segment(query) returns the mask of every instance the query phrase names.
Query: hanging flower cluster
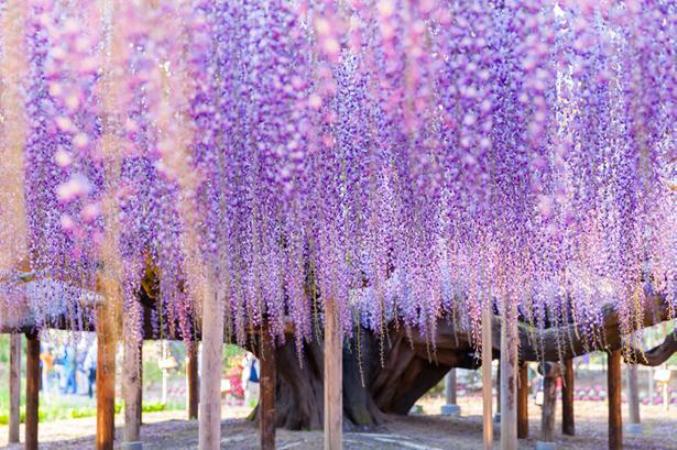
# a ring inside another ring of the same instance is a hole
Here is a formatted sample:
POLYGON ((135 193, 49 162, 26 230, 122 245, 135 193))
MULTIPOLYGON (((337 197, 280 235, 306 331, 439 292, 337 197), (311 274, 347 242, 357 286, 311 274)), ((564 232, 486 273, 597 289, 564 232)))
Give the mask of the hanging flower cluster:
MULTIPOLYGON (((349 334, 357 322, 378 332, 393 319, 433 339, 437 320, 452 312, 478 336, 482 307, 506 308, 536 327, 573 322, 591 341, 599 331, 601 304, 616 304, 625 334, 641 316, 646 279, 677 308, 675 185, 675 3, 667 0, 618 2, 511 0, 375 0, 296 2, 268 0, 179 2, 142 0, 120 2, 29 0, 23 33, 30 67, 24 76, 27 135, 23 183, 28 235, 14 238, 27 240, 31 268, 49 278, 74 281, 91 290, 101 266, 100 247, 110 223, 101 211, 110 194, 114 199, 127 316, 141 328, 143 316, 133 300, 145 273, 155 276, 160 328, 177 326, 189 337, 201 307, 194 295, 203 284, 225 300, 226 325, 240 341, 265 318, 279 339, 292 324, 298 344, 311 337, 315 320, 328 298, 338 302, 343 330, 349 334), (119 165, 112 171, 104 148, 114 148, 119 165)), ((51 296, 41 287, 42 302, 71 292, 58 287, 51 296)), ((22 310, 6 299, 1 311, 10 316, 22 310)), ((0 215, 0 226, 9 228, 13 222, 0 215)), ((78 305, 78 293, 65 300, 78 305)))

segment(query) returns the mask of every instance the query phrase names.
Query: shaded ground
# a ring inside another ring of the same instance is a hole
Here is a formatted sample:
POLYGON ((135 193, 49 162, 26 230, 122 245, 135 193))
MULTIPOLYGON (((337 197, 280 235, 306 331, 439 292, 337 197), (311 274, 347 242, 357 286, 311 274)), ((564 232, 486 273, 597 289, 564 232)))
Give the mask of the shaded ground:
MULTIPOLYGON (((477 397, 459 399, 463 417, 453 419, 437 416, 442 399, 427 399, 421 402, 425 415, 402 417, 391 416, 385 426, 372 433, 345 433, 344 438, 344 448, 348 450, 381 450, 402 449, 425 450, 472 449, 481 448, 481 400, 477 397)), ((160 450, 197 448, 197 422, 183 420, 183 412, 146 413, 142 433, 145 449, 160 450)), ((556 438, 560 449, 599 449, 607 447, 607 407, 605 402, 577 401, 576 406, 576 417, 577 437, 565 437, 560 434, 558 421, 556 438)), ((625 436, 624 449, 677 449, 677 407, 666 412, 662 406, 642 406, 643 436, 625 436)), ((95 424, 94 418, 87 418, 41 424, 40 433, 41 449, 92 449, 95 424)), ((256 425, 241 418, 248 412, 245 408, 224 407, 225 420, 222 425, 222 449, 244 450, 258 449, 258 438, 256 425)), ((313 450, 322 448, 322 433, 318 431, 306 432, 277 431, 277 449, 313 450)), ((540 418, 540 408, 530 403, 530 439, 520 441, 520 448, 533 448, 539 432, 540 418)), ((0 427, 0 442, 7 442, 7 427, 0 427)), ((12 446, 17 450, 22 446, 12 446)))

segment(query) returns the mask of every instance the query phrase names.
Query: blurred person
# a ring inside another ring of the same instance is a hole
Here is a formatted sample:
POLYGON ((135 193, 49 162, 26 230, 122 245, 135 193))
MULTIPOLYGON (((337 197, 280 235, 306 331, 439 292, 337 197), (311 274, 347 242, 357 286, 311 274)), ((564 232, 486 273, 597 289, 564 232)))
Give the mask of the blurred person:
POLYGON ((54 363, 54 369, 58 381, 56 385, 57 391, 61 392, 65 392, 66 380, 66 373, 65 362, 66 348, 64 345, 60 345, 58 350, 56 353, 56 357, 54 363))
POLYGON ((74 349, 70 347, 66 347, 65 351, 64 364, 66 383, 64 394, 77 394, 77 382, 76 375, 77 365, 76 360, 75 353, 74 349))
POLYGON ((247 352, 243 360, 243 364, 242 378, 244 389, 244 396, 245 394, 244 404, 250 406, 258 400, 259 392, 260 388, 259 365, 258 359, 251 353, 247 352))
POLYGON ((85 373, 87 377, 87 381, 88 385, 87 393, 90 398, 92 398, 96 379, 97 361, 97 344, 95 340, 89 347, 86 354, 83 365, 85 373))
POLYGON ((40 355, 41 367, 41 377, 42 381, 41 388, 44 392, 51 392, 51 385, 55 375, 55 357, 51 345, 43 345, 43 350, 40 355))

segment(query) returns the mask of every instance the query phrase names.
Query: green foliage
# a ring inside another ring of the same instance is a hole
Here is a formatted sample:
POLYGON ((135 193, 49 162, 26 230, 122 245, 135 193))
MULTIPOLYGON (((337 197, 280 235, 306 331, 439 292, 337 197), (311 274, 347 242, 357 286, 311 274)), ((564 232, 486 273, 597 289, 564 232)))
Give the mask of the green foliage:
POLYGON ((164 411, 168 409, 168 405, 160 402, 154 402, 152 403, 146 403, 142 405, 142 412, 159 412, 164 411))
POLYGON ((10 341, 9 335, 5 334, 0 334, 0 364, 9 364, 9 339, 10 341))
POLYGON ((81 408, 72 408, 70 414, 71 418, 82 418, 91 417, 96 415, 96 408, 87 407, 83 407, 81 408))
MULTIPOLYGON (((41 405, 38 414, 39 422, 47 422, 66 419, 78 419, 96 416, 96 407, 90 406, 66 406, 67 402, 58 402, 55 404, 41 405)), ((179 402, 164 404, 157 402, 150 402, 142 404, 142 412, 149 413, 183 409, 183 405, 179 402)), ((9 422, 9 415, 4 408, 3 412, 0 416, 0 426, 6 426, 9 422)), ((123 407, 123 402, 115 402, 115 414, 121 414, 123 407)), ((25 420, 25 407, 22 407, 20 413, 20 420, 23 424, 25 420)))
POLYGON ((243 348, 233 344, 226 344, 223 348, 223 360, 224 368, 230 368, 238 364, 246 352, 243 348))
POLYGON ((152 384, 160 383, 162 379, 162 370, 159 368, 158 361, 153 359, 147 359, 143 361, 143 381, 145 385, 152 384))
MULTIPOLYGON (((38 415, 39 422, 43 422, 48 420, 49 418, 48 412, 43 410, 39 408, 38 415)), ((9 421, 9 413, 4 413, 0 415, 0 425, 8 425, 9 421)), ((20 423, 25 423, 25 408, 21 408, 20 413, 20 423)))

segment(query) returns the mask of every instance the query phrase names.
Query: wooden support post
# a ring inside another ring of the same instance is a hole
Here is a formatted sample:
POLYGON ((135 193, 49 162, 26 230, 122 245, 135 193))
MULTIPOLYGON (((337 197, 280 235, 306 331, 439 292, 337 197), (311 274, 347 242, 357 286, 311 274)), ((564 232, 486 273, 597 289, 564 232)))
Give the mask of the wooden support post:
POLYGON ((199 391, 198 378, 198 340, 190 343, 187 348, 186 369, 187 397, 187 412, 189 420, 198 418, 199 391))
POLYGON ((492 316, 490 305, 484 305, 482 313, 482 382, 483 404, 483 444, 484 450, 491 450, 493 446, 493 424, 492 409, 493 397, 492 390, 493 386, 492 381, 492 316))
POLYGON ((39 398, 40 374, 40 340, 36 333, 27 334, 26 357, 26 402, 25 425, 25 450, 38 450, 38 444, 39 398))
POLYGON ((541 433, 540 441, 542 442, 541 447, 546 449, 548 443, 552 443, 554 439, 554 430, 556 409, 557 397, 557 380, 560 375, 559 364, 547 362, 540 367, 544 378, 543 383, 543 403, 542 410, 541 433))
POLYGON ((261 334, 261 346, 262 348, 260 362, 261 375, 260 382, 261 393, 260 406, 260 428, 261 450, 275 450, 276 409, 275 405, 276 387, 276 379, 275 348, 273 339, 270 335, 268 327, 264 327, 261 334))
POLYGON ((116 340, 114 334, 114 324, 111 318, 111 309, 109 303, 104 303, 97 311, 97 360, 96 383, 97 411, 96 450, 113 450, 114 438, 115 390, 116 363, 115 359, 116 351, 116 340))
POLYGON ((623 445, 622 442, 622 427, 621 404, 621 387, 622 383, 621 374, 621 350, 616 350, 608 353, 608 371, 607 375, 608 387, 608 414, 609 450, 621 450, 623 445))
POLYGON ((528 366, 526 362, 521 362, 519 366, 518 403, 517 408, 518 419, 517 428, 517 434, 519 439, 524 439, 528 437, 529 432, 528 409, 529 388, 528 375, 528 366))
POLYGON ((10 359, 9 382, 9 432, 8 441, 10 444, 20 442, 20 408, 21 386, 21 355, 22 351, 21 342, 21 334, 10 334, 10 359))
POLYGON ((456 379, 456 369, 452 368, 447 375, 445 381, 445 395, 447 404, 457 404, 456 379))
POLYGON ((339 313, 337 305, 333 299, 328 299, 325 303, 324 346, 324 450, 340 450, 342 446, 342 424, 343 414, 342 381, 342 366, 343 360, 342 335, 339 323, 339 313))
POLYGON ((139 370, 138 377, 139 375, 138 386, 138 391, 137 395, 139 408, 138 406, 137 410, 138 417, 138 421, 139 427, 143 425, 143 371, 143 340, 139 346, 139 370))
POLYGON ((517 450, 517 394, 516 390, 517 384, 517 361, 518 357, 517 338, 517 321, 514 306, 506 305, 504 308, 501 332, 501 349, 500 364, 501 372, 500 376, 501 392, 501 418, 500 422, 501 432, 501 449, 506 450, 517 450), (506 311, 511 308, 510 312, 506 311))
POLYGON ((223 356, 224 322, 222 298, 218 295, 216 291, 209 288, 204 298, 202 312, 202 350, 201 357, 202 379, 200 383, 199 419, 199 450, 220 450, 221 442, 221 381, 223 369, 222 364, 223 356))
POLYGON ((442 415, 456 417, 460 415, 460 408, 457 404, 456 379, 456 368, 452 368, 445 377, 445 397, 446 403, 441 408, 442 415))
POLYGON ((142 343, 137 342, 131 333, 125 332, 124 355, 122 378, 122 388, 124 397, 125 419, 123 448, 127 450, 133 450, 141 449, 140 434, 142 402, 141 375, 142 370, 141 357, 141 351, 142 343))
POLYGON ((628 385, 628 402, 629 416, 628 433, 633 434, 641 434, 640 413, 639 395, 637 365, 635 364, 627 365, 628 385))
MULTIPOLYGON (((168 392, 168 370, 163 364, 162 370, 161 398, 161 403, 165 405, 167 404, 168 392)), ((162 358, 163 363, 167 360, 168 356, 167 340, 161 340, 162 358)))
POLYGON ((562 388, 562 433, 566 435, 575 435, 574 404, 574 399, 575 385, 574 378, 573 359, 569 358, 564 361, 564 368, 562 388))
MULTIPOLYGON (((0 78, 2 85, 0 100, 0 110, 4 126, 0 135, 0 148, 2 148, 2 159, 0 163, 0 178, 2 182, 0 189, 0 259, 0 271, 11 269, 30 269, 27 244, 27 230, 24 185, 26 169, 24 155, 28 125, 26 110, 27 98, 27 81, 30 67, 28 61, 28 50, 25 32, 32 9, 27 2, 19 1, 3 2, 3 12, 0 16, 0 40, 3 44, 3 55, 0 59, 0 78)), ((9 443, 19 442, 20 365, 21 343, 21 335, 12 335, 10 341, 10 390, 9 443)), ((37 420, 33 423, 35 435, 31 441, 32 448, 37 448, 37 420)), ((34 406, 37 419, 37 397, 34 406)))
POLYGON ((501 365, 499 360, 497 368, 496 389, 496 415, 495 420, 500 423, 501 405, 501 365))

